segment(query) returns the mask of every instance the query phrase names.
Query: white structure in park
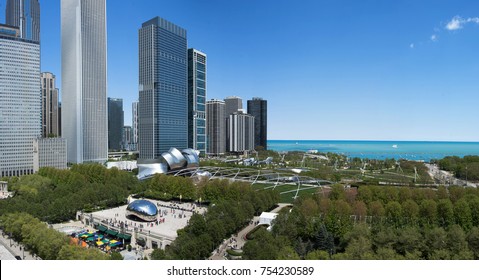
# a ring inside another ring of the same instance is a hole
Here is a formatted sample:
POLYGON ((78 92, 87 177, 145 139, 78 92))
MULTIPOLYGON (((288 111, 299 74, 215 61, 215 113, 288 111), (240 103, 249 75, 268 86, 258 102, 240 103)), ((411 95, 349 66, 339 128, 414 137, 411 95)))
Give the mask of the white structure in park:
POLYGON ((269 225, 268 229, 269 231, 272 225, 273 220, 278 216, 278 213, 266 212, 262 212, 261 216, 260 214, 259 225, 260 225, 264 224, 269 225))

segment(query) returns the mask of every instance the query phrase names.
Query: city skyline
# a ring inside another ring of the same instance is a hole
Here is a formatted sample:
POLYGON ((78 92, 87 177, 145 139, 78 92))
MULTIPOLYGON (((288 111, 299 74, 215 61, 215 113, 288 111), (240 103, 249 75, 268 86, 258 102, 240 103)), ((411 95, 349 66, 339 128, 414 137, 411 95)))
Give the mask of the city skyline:
MULTIPOLYGON (((479 131, 472 129, 479 120, 474 107, 478 100, 479 84, 475 78, 479 62, 473 55, 479 43, 476 35, 479 29, 474 11, 479 4, 472 1, 421 1, 382 2, 370 1, 359 3, 352 1, 329 3, 322 1, 307 1, 294 5, 289 1, 262 2, 196 3, 192 1, 121 1, 108 1, 107 6, 109 51, 108 62, 109 73, 108 80, 110 97, 124 98, 125 108, 138 98, 137 67, 138 63, 137 32, 142 22, 158 15, 187 29, 189 45, 207 53, 209 57, 208 78, 209 98, 221 99, 235 94, 246 100, 258 95, 269 101, 268 139, 311 139, 479 141, 479 131), (125 15, 131 15, 130 20, 125 20, 125 15)), ((59 1, 40 1, 42 8, 42 70, 60 75, 60 63, 59 1)), ((131 110, 125 110, 126 125, 131 119, 131 110)), ((0 16, 4 18, 5 4, 3 0, 0 7, 0 16)))

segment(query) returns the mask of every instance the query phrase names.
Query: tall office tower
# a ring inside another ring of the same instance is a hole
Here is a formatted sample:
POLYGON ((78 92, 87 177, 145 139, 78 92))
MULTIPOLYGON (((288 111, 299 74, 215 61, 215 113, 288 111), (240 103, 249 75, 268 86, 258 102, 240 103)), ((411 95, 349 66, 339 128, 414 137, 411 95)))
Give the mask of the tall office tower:
POLYGON ((122 149, 123 137, 124 117, 123 104, 123 100, 118 98, 108 98, 108 150, 118 151, 122 149))
POLYGON ((58 88, 56 88, 56 76, 49 72, 45 72, 41 74, 41 80, 42 102, 42 137, 46 138, 50 136, 59 137, 60 135, 58 114, 59 116, 58 103, 58 88))
POLYGON ((132 150, 137 150, 138 136, 138 130, 139 126, 138 117, 139 117, 138 112, 138 107, 139 103, 140 102, 136 101, 132 103, 132 146, 132 150))
POLYGON ((225 102, 221 100, 210 100, 206 102, 207 111, 207 140, 207 153, 217 155, 226 153, 226 132, 225 109, 225 102))
POLYGON ((200 151, 201 156, 206 154, 206 106, 205 107, 206 99, 206 54, 203 53, 195 49, 188 49, 188 147, 200 151))
POLYGON ((132 127, 130 126, 124 126, 123 128, 122 139, 122 148, 129 151, 133 149, 131 149, 132 141, 132 127))
POLYGON ((255 135, 254 139, 255 143, 255 148, 259 146, 264 147, 262 148, 267 149, 267 101, 256 97, 251 100, 247 100, 247 108, 248 114, 252 115, 255 119, 255 135))
POLYGON ((62 136, 67 139, 68 149, 68 161, 73 163, 92 162, 103 162, 107 160, 108 150, 107 103, 107 71, 106 4, 106 0, 61 0, 61 21, 62 55, 62 136))
POLYGON ((40 42, 40 6, 38 0, 7 0, 6 7, 6 23, 7 25, 19 27, 20 33, 21 38, 30 40, 40 42))
POLYGON ((172 147, 183 149, 188 147, 188 118, 187 77, 187 45, 186 30, 159 17, 156 17, 144 23, 139 31, 139 153, 140 159, 155 159, 172 147))
POLYGON ((226 124, 227 134, 227 150, 230 152, 239 152, 250 151, 254 149, 254 117, 248 114, 239 111, 228 116, 226 124))
POLYGON ((231 96, 224 99, 225 103, 225 118, 228 118, 228 116, 241 110, 242 109, 243 109, 242 103, 242 99, 239 97, 235 96, 231 96))
POLYGON ((34 173, 34 166, 33 143, 35 139, 41 136, 41 102, 40 79, 40 42, 21 39, 19 28, 0 24, 0 123, 0 177, 7 176, 19 176, 34 173))

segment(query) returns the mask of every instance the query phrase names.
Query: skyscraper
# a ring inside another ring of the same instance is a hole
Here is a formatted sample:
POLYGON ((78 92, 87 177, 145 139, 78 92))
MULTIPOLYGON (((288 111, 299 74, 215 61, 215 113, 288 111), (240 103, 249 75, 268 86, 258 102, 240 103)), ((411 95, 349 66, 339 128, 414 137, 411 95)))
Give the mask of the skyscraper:
POLYGON ((187 57, 187 43, 186 30, 174 24, 159 17, 156 17, 144 23, 139 31, 139 153, 140 159, 155 159, 172 147, 180 149, 188 148, 188 124, 187 71, 188 64, 187 57))
POLYGON ((49 72, 41 73, 41 80, 42 102, 42 137, 47 137, 51 136, 60 137, 59 125, 58 94, 58 88, 56 88, 56 76, 49 72))
POLYGON ((20 32, 18 28, 0 24, 0 121, 0 177, 7 176, 19 176, 34 173, 33 141, 41 135, 41 102, 40 79, 40 47, 39 42, 19 38, 20 32))
POLYGON ((227 119, 226 125, 227 133, 227 150, 230 152, 239 152, 250 151, 254 149, 254 117, 241 111, 237 112, 229 115, 227 119))
POLYGON ((102 162, 107 160, 108 146, 107 107, 107 67, 106 60, 107 56, 106 27, 106 0, 61 0, 62 70, 62 136, 67 139, 68 151, 68 161, 73 163, 92 162, 102 162))
POLYGON ((225 103, 225 116, 226 118, 230 115, 239 111, 242 109, 243 109, 242 103, 242 99, 240 97, 236 96, 231 96, 224 99, 225 103))
POLYGON ((225 102, 221 100, 210 100, 206 102, 207 110, 207 127, 207 153, 216 155, 220 154, 224 154, 226 151, 226 131, 225 108, 225 102))
POLYGON ((138 117, 139 117, 138 112, 138 107, 139 103, 140 102, 136 101, 132 103, 132 138, 131 149, 133 150, 137 150, 138 136, 138 130, 139 126, 138 117))
POLYGON ((19 27, 20 33, 21 38, 30 40, 40 42, 40 6, 38 0, 7 0, 6 7, 6 23, 7 25, 19 27))
POLYGON ((248 114, 254 116, 255 120, 255 135, 254 139, 255 143, 255 148, 259 146, 264 147, 262 148, 267 149, 267 101, 256 97, 251 100, 247 100, 247 108, 248 114))
POLYGON ((206 99, 206 54, 192 48, 188 50, 188 139, 188 147, 200 151, 200 154, 205 155, 206 151, 206 105, 205 107, 206 99))
POLYGON ((131 150, 132 138, 132 127, 130 126, 124 126, 123 129, 122 138, 123 136, 122 145, 122 149, 130 151, 131 150))
POLYGON ((117 151, 122 149, 123 137, 124 117, 123 104, 123 100, 118 98, 108 98, 108 149, 111 150, 117 151))

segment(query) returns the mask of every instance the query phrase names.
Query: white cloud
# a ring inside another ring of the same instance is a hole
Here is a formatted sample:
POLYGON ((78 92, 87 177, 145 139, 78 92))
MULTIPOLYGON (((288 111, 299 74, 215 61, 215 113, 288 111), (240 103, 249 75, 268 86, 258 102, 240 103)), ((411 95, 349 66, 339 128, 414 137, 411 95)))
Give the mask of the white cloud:
POLYGON ((445 28, 448 30, 457 30, 463 28, 464 23, 464 19, 459 16, 456 16, 452 18, 452 20, 447 23, 445 28))
POLYGON ((414 43, 411 43, 409 47, 412 49, 415 47, 414 43))
POLYGON ((455 16, 446 24, 445 29, 446 29, 451 31, 461 29, 463 28, 465 24, 470 23, 472 23, 479 24, 479 17, 477 17, 469 18, 465 19, 459 16, 455 16))
POLYGON ((436 42, 438 39, 437 35, 434 34, 430 37, 431 41, 436 42))

